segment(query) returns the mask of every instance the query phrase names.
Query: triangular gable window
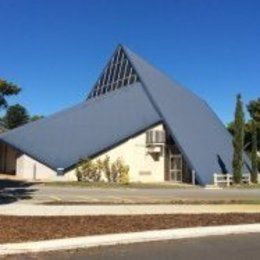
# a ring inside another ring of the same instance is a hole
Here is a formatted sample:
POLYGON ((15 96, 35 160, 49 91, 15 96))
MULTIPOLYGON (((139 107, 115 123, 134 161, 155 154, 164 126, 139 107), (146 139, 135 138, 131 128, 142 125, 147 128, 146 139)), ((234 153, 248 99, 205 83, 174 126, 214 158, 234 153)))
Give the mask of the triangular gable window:
POLYGON ((130 63, 122 47, 120 45, 114 55, 109 62, 104 71, 90 93, 88 99, 96 97, 107 93, 128 85, 130 85, 138 81, 138 77, 134 69, 130 63))

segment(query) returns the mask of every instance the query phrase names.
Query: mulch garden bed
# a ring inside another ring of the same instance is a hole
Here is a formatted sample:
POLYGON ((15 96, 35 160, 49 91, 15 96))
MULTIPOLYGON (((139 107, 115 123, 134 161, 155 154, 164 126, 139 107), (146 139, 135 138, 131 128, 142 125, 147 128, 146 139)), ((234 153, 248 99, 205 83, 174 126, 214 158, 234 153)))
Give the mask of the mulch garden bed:
POLYGON ((260 223, 260 213, 256 214, 251 214, 230 213, 226 214, 195 214, 153 215, 125 216, 66 216, 44 217, 4 216, 0 216, 0 243, 20 242, 29 241, 33 241, 81 236, 112 233, 131 232, 150 230, 176 228, 203 226, 208 226, 253 223, 260 223))

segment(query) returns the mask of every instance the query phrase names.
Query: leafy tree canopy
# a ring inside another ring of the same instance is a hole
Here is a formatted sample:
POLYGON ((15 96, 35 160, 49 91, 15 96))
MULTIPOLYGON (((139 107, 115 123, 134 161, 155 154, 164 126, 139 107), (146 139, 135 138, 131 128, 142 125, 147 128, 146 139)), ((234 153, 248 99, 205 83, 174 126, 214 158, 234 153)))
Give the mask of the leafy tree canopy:
POLYGON ((31 116, 30 120, 31 122, 36 121, 45 117, 41 115, 34 115, 32 116, 31 116))
POLYGON ((248 105, 247 106, 248 111, 252 119, 254 119, 256 123, 260 123, 260 98, 258 98, 255 100, 250 101, 248 105))
POLYGON ((4 115, 4 121, 5 125, 8 129, 12 129, 25 124, 28 123, 30 118, 26 109, 26 108, 18 104, 11 106, 8 107, 5 117, 4 115))
MULTIPOLYGON (((251 158, 255 155, 251 153, 254 150, 259 151, 260 149, 260 116, 259 118, 260 112, 260 98, 256 98, 258 99, 252 100, 247 104, 247 109, 250 115, 251 119, 246 122, 244 126, 244 148, 247 153, 250 154, 251 158)), ((234 135, 234 122, 230 122, 227 126, 227 128, 232 135, 234 135)), ((256 158, 257 162, 257 166, 259 172, 260 170, 260 158, 258 157, 256 158)))
POLYGON ((0 79, 0 109, 2 108, 6 108, 8 107, 8 103, 6 99, 7 96, 17 95, 21 90, 21 88, 14 84, 10 82, 5 81, 7 80, 0 79))
POLYGON ((237 99, 236 104, 235 112, 234 125, 234 129, 233 148, 234 148, 232 164, 234 182, 236 183, 240 183, 242 178, 243 157, 244 143, 244 115, 242 99, 240 94, 238 94, 236 98, 237 99))
MULTIPOLYGON (((244 143, 245 147, 244 147, 247 152, 250 152, 252 147, 252 131, 253 127, 252 124, 252 120, 253 118, 254 119, 256 124, 257 140, 257 146, 259 151, 260 149, 260 117, 259 119, 260 111, 260 98, 256 98, 258 99, 252 100, 250 101, 247 106, 247 109, 252 119, 249 120, 245 123, 244 130, 244 143)), ((234 122, 231 122, 227 124, 227 128, 232 135, 234 135, 234 122)))

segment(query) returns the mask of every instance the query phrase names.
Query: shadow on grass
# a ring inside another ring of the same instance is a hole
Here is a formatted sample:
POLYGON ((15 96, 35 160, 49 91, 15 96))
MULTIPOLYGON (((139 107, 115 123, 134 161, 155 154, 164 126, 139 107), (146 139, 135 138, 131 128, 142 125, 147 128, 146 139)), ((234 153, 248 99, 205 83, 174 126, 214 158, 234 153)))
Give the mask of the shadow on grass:
POLYGON ((36 191, 38 190, 31 187, 36 184, 32 182, 28 182, 21 180, 1 179, 0 180, 0 205, 7 204, 9 204, 20 200, 31 199, 32 197, 31 195, 36 191))

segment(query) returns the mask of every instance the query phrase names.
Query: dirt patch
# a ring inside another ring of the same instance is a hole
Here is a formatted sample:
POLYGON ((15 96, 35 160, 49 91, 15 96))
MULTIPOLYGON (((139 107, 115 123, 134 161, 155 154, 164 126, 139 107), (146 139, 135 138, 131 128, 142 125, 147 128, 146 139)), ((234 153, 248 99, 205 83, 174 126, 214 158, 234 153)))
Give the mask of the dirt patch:
POLYGON ((140 231, 162 229, 177 228, 201 226, 207 226, 224 225, 248 223, 260 223, 260 213, 258 214, 198 214, 194 215, 190 214, 160 215, 123 216, 92 216, 40 217, 0 216, 0 243, 31 241, 72 237, 89 235, 140 231))

